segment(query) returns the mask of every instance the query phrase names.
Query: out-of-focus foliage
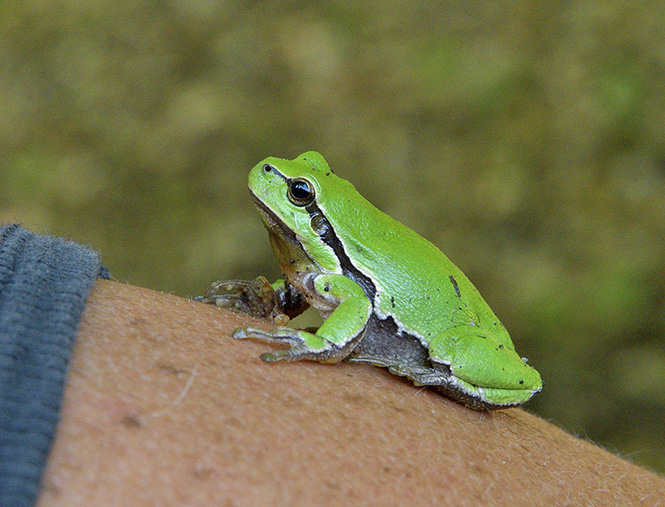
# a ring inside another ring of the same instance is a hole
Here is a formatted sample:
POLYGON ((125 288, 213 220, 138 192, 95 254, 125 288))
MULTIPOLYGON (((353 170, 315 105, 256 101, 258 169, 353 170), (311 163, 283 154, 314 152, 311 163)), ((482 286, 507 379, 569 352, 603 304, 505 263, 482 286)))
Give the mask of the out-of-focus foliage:
POLYGON ((278 269, 245 188, 248 169, 268 154, 291 158, 311 148, 323 153, 340 176, 350 179, 372 202, 434 241, 472 278, 508 327, 519 349, 543 375, 547 386, 528 408, 641 464, 665 472, 665 17, 662 2, 389 1, 286 2, 181 0, 145 1, 5 0, 0 8, 0 219, 93 245, 118 280, 185 295, 202 293, 212 278, 278 276, 278 269))

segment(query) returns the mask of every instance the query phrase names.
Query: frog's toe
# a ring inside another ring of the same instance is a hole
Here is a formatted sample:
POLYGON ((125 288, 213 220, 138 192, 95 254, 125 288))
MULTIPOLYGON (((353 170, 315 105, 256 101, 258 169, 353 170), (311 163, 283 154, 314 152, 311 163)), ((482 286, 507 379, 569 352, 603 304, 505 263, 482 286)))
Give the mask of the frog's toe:
POLYGON ((248 328, 237 328, 239 329, 235 329, 232 333, 231 336, 236 339, 245 339, 249 338, 254 335, 248 333, 252 331, 252 330, 248 328))
POLYGON ((266 342, 271 342, 293 344, 298 344, 303 342, 302 338, 290 328, 278 328, 271 331, 255 328, 247 327, 249 328, 239 328, 233 331, 232 337, 238 339, 244 339, 251 338, 266 342))
POLYGON ((284 360, 288 361, 292 359, 292 355, 289 351, 291 349, 283 349, 274 351, 270 352, 267 352, 260 355, 260 359, 266 362, 271 363, 284 360))
POLYGON ((445 374, 435 368, 404 364, 388 365, 388 370, 394 375, 406 377, 413 381, 416 386, 438 386, 447 380, 448 376, 447 371, 445 374))

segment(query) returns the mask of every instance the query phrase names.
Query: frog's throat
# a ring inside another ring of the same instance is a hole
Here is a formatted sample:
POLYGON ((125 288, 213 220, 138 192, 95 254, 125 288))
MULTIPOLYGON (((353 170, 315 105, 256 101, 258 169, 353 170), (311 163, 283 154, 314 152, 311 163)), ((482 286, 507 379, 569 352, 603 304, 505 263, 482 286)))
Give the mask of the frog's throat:
POLYGON ((294 276, 298 272, 321 272, 322 268, 311 258, 297 237, 294 231, 289 228, 281 219, 250 191, 255 204, 260 212, 269 235, 272 248, 282 268, 282 270, 287 277, 294 276))

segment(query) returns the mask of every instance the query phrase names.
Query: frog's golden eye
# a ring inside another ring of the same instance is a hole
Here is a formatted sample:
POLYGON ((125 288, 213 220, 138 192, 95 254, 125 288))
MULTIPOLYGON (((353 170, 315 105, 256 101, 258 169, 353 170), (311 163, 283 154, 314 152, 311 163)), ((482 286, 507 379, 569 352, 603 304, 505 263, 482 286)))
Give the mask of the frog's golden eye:
POLYGON ((315 196, 315 192, 312 184, 304 178, 295 178, 289 182, 288 191, 288 199, 295 205, 301 207, 306 206, 314 200, 315 196))

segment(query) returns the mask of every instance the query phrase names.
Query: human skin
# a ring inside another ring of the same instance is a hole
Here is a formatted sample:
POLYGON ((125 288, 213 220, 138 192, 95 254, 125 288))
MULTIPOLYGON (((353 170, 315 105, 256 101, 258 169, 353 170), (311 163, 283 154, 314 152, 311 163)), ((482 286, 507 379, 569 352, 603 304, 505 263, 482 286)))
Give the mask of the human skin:
POLYGON ((171 295, 99 279, 90 295, 77 337, 64 396, 61 420, 43 478, 39 506, 120 505, 458 505, 665 505, 665 480, 518 408, 479 413, 447 399, 435 390, 418 387, 382 369, 360 364, 323 365, 309 362, 265 364, 257 357, 268 345, 229 338, 231 330, 248 324, 269 327, 269 323, 171 295))

